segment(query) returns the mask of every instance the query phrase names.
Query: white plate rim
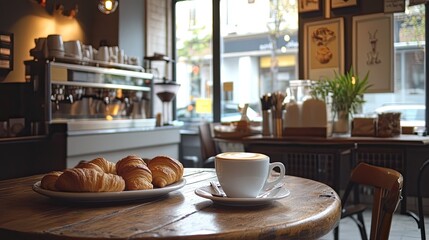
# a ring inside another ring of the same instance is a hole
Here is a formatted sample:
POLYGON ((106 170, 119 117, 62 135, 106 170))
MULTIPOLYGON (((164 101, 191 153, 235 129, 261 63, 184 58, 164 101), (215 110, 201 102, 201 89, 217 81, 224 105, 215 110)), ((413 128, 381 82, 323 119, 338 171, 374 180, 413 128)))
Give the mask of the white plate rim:
POLYGON ((119 192, 66 192, 54 191, 48 190, 41 188, 41 182, 39 181, 34 184, 32 188, 36 192, 40 194, 51 198, 58 199, 75 202, 113 202, 124 201, 139 200, 150 199, 162 196, 179 189, 185 186, 187 181, 183 178, 177 182, 167 186, 163 188, 159 188, 144 190, 123 191, 119 192))
POLYGON ((223 205, 240 206, 255 206, 267 204, 272 202, 276 200, 282 199, 289 196, 290 195, 290 191, 286 188, 282 187, 274 196, 262 198, 235 198, 221 197, 213 196, 211 193, 211 187, 209 186, 204 186, 199 188, 195 189, 194 193, 199 196, 204 198, 209 199, 215 202, 223 205))

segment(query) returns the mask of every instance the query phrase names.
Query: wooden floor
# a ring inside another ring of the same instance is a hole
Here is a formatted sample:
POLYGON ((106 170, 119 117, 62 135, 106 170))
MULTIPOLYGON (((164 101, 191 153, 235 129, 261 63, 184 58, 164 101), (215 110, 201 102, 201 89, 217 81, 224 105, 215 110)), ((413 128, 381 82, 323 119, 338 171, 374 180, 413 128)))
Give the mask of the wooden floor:
MULTIPOLYGON (((398 213, 393 217, 391 230, 389 240, 404 240, 411 239, 409 240, 421 239, 420 230, 417 225, 416 221, 411 217, 406 215, 402 215, 398 213)), ((361 239, 359 231, 354 221, 349 218, 345 218, 340 221, 340 227, 339 240, 357 240, 361 239)), ((364 216, 367 231, 368 235, 370 231, 371 211, 370 209, 365 211, 364 216)), ((425 226, 426 238, 429 239, 429 215, 426 215, 425 220, 425 226)), ((329 240, 334 239, 332 232, 320 239, 329 240)))

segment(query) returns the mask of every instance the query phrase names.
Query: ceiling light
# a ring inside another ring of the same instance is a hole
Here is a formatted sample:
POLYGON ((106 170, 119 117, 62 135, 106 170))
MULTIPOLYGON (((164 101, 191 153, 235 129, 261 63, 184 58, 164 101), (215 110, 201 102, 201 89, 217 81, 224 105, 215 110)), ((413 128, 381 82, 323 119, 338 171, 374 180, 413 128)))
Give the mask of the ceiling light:
POLYGON ((99 9, 102 13, 109 14, 114 12, 118 6, 118 4, 119 0, 100 0, 98 6, 99 9))

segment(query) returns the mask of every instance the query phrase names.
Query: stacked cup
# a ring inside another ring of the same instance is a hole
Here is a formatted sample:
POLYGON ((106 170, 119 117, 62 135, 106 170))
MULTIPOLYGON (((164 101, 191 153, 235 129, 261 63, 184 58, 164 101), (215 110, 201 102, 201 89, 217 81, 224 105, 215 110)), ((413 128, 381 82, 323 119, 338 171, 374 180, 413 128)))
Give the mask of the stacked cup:
POLYGON ((64 57, 65 53, 64 44, 61 35, 55 34, 51 34, 53 35, 48 35, 47 40, 47 45, 49 52, 49 57, 64 57))
POLYGON ((71 40, 73 41, 68 41, 64 42, 65 56, 68 57, 79 59, 83 58, 82 57, 82 46, 80 41, 78 40, 71 40))

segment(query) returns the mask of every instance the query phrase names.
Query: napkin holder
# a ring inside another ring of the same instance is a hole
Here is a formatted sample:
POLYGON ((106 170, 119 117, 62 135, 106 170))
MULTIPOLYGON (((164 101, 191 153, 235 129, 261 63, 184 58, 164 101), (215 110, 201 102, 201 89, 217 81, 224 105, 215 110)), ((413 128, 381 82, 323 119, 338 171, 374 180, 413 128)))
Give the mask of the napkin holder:
POLYGON ((367 136, 372 137, 376 136, 377 130, 376 132, 377 126, 377 119, 375 118, 353 118, 351 126, 352 126, 351 135, 352 136, 367 136))
POLYGON ((283 136, 304 137, 328 137, 328 127, 326 104, 325 102, 317 99, 308 99, 301 103, 296 103, 294 102, 288 103, 286 107, 285 122, 283 130, 283 136))

